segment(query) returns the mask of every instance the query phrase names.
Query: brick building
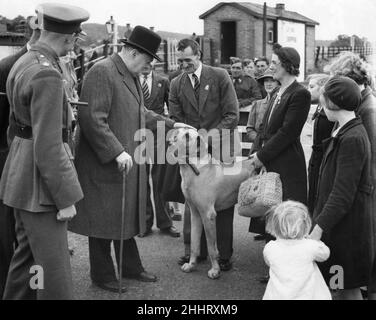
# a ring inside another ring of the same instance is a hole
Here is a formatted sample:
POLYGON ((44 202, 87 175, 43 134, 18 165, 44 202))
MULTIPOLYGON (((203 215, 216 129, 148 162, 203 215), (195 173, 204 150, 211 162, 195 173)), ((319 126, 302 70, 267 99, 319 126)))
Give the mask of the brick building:
MULTIPOLYGON (((199 16, 199 18, 204 20, 204 37, 211 39, 211 45, 204 47, 204 59, 206 63, 213 64, 228 64, 231 56, 243 58, 254 58, 263 55, 263 46, 264 6, 262 5, 245 2, 221 2, 211 9, 199 16)), ((284 4, 277 4, 275 8, 267 7, 266 14, 266 56, 271 57, 273 43, 277 42, 284 46, 291 46, 296 48, 299 52, 302 58, 302 65, 301 69, 303 77, 314 69, 315 41, 315 28, 319 23, 295 12, 287 11, 284 4)))

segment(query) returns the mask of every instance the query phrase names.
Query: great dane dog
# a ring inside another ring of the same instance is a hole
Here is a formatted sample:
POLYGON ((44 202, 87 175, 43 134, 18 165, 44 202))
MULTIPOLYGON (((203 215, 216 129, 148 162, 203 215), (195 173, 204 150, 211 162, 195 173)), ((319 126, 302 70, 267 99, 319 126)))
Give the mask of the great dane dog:
POLYGON ((211 262, 211 268, 208 272, 208 277, 212 279, 217 279, 220 275, 220 268, 218 262, 218 254, 216 232, 216 212, 232 207, 237 203, 239 188, 242 182, 249 178, 254 172, 253 160, 248 160, 234 163, 228 166, 225 166, 211 157, 208 153, 207 149, 207 145, 202 137, 195 130, 183 128, 175 130, 169 140, 171 153, 177 160, 179 164, 182 181, 181 187, 186 200, 191 210, 191 248, 190 261, 182 266, 181 270, 188 273, 196 269, 197 259, 200 253, 200 241, 203 228, 204 227, 206 235, 208 251, 211 262))

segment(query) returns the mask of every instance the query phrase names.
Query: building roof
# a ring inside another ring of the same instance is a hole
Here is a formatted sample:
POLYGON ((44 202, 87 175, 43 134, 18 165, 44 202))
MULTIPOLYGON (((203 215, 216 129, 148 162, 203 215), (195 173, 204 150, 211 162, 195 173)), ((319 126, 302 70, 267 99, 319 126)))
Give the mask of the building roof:
MULTIPOLYGON (((227 5, 234 7, 248 14, 259 18, 263 18, 264 6, 260 4, 256 4, 248 2, 221 2, 215 6, 198 17, 201 19, 204 19, 211 14, 220 8, 227 5)), ((272 7, 267 6, 267 19, 275 20, 280 19, 304 23, 312 26, 319 25, 319 23, 300 14, 292 11, 282 10, 272 7)))

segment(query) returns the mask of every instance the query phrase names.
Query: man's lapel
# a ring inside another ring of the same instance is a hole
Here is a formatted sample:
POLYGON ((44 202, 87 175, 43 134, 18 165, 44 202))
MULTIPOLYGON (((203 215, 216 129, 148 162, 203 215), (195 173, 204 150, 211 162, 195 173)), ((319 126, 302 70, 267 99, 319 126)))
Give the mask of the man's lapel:
POLYGON ((199 109, 198 103, 196 99, 192 85, 189 77, 188 74, 185 73, 182 78, 182 86, 184 95, 185 95, 195 109, 198 111, 199 109))
POLYGON ((199 104, 199 110, 202 110, 205 104, 209 93, 211 82, 209 76, 209 69, 205 66, 203 65, 201 74, 200 85, 199 104))
POLYGON ((158 95, 158 93, 162 84, 161 85, 160 79, 153 71, 152 76, 152 86, 150 100, 150 105, 152 105, 152 104, 158 95))
POLYGON ((124 62, 118 54, 114 53, 111 57, 120 74, 123 76, 123 82, 135 97, 140 104, 142 100, 141 94, 138 91, 136 83, 138 82, 131 74, 127 68, 124 62))

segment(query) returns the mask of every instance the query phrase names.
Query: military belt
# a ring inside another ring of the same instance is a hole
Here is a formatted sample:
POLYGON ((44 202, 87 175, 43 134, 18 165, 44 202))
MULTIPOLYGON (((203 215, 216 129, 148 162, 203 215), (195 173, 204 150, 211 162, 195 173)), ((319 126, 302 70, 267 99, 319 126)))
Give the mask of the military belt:
MULTIPOLYGON (((32 131, 32 127, 30 126, 23 126, 15 125, 15 135, 21 138, 26 139, 32 139, 33 136, 32 131)), ((69 132, 66 128, 62 129, 62 139, 64 143, 68 143, 69 141, 69 132)))

